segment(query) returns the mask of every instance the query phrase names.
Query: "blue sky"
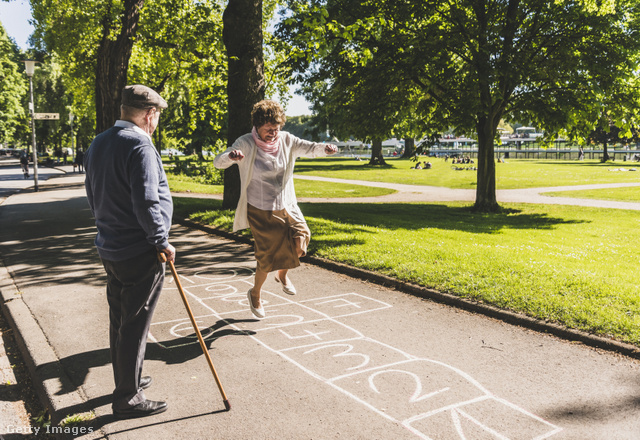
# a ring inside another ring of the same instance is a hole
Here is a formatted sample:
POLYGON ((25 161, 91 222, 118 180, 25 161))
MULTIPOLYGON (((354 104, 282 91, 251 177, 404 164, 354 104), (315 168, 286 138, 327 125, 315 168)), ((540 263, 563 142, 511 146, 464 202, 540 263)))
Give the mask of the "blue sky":
POLYGON ((33 27, 28 23, 31 18, 31 10, 28 0, 13 0, 9 2, 0 1, 0 21, 9 36, 13 38, 20 48, 24 50, 28 48, 27 40, 33 31, 33 27))

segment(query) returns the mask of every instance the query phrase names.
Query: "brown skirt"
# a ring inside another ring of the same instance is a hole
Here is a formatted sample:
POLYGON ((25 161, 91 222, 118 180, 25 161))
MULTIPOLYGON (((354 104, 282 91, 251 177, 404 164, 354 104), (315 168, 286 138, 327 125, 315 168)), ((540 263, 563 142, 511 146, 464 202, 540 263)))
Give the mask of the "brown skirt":
POLYGON ((302 256, 306 255, 307 249, 310 239, 310 230, 305 222, 296 222, 286 210, 265 211, 248 204, 248 220, 254 240, 254 247, 257 269, 266 272, 284 269, 292 269, 299 266, 298 250, 302 250, 302 256))

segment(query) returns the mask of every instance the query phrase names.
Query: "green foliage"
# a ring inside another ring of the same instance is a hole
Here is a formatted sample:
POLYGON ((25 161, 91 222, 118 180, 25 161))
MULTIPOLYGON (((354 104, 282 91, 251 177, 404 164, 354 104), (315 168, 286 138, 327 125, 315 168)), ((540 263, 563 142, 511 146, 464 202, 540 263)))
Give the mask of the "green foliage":
MULTIPOLYGON (((216 0, 196 1, 159 0, 144 3, 129 68, 128 83, 144 83, 159 91, 170 104, 162 119, 163 137, 156 140, 158 144, 165 142, 172 147, 191 148, 201 152, 224 135, 226 108, 226 58, 221 36, 223 3, 216 0)), ((111 23, 112 34, 117 31, 123 10, 122 3, 109 0, 91 0, 87 2, 39 0, 33 0, 32 5, 35 24, 34 40, 40 50, 57 54, 60 64, 64 66, 62 80, 68 90, 73 90, 72 110, 78 117, 78 129, 83 133, 84 124, 89 126, 88 132, 92 134, 95 123, 94 91, 95 87, 95 71, 103 23, 111 23)))
POLYGON ((226 78, 227 70, 225 50, 222 41, 222 18, 223 6, 221 2, 213 0, 203 1, 162 0, 146 3, 142 11, 138 37, 130 64, 129 79, 130 83, 144 83, 161 92, 170 105, 163 115, 162 122, 165 146, 194 151, 198 154, 224 136, 227 101, 226 96, 226 78))
MULTIPOLYGON (((34 23, 33 43, 44 66, 48 60, 48 56, 55 55, 55 62, 59 64, 60 80, 70 101, 66 114, 71 112, 77 117, 74 121, 74 130, 78 136, 78 144, 86 148, 95 134, 95 69, 100 37, 101 21, 107 17, 114 20, 121 11, 119 6, 111 1, 97 0, 81 1, 69 0, 63 1, 41 0, 32 0, 31 4, 34 23)), ((61 115, 61 123, 65 116, 61 115)))
POLYGON ((53 55, 46 58, 37 68, 33 78, 34 88, 35 111, 41 113, 57 113, 61 116, 59 120, 47 121, 36 120, 36 134, 38 149, 42 154, 46 151, 52 153, 57 149, 64 147, 71 147, 70 130, 68 116, 72 98, 64 84, 63 78, 62 67, 58 62, 57 57, 53 55))
POLYGON ((96 414, 92 411, 88 412, 68 415, 62 420, 60 422, 60 427, 71 427, 81 425, 85 425, 89 422, 96 419, 96 414))
POLYGON ((293 117, 287 117, 287 120, 283 130, 288 132, 297 137, 317 142, 324 140, 326 136, 321 138, 314 128, 310 117, 306 116, 295 116, 293 117))
POLYGON ((209 185, 223 185, 223 170, 216 169, 212 162, 195 161, 175 161, 173 167, 169 169, 170 173, 190 177, 194 182, 209 185))
POLYGON ((490 163, 497 126, 503 118, 508 121, 530 121, 552 136, 563 129, 574 135, 598 124, 605 114, 616 120, 637 108, 636 74, 640 40, 637 36, 639 8, 634 0, 613 2, 531 0, 516 2, 469 0, 454 2, 375 0, 356 2, 290 0, 290 16, 282 21, 278 34, 291 48, 291 68, 303 82, 307 96, 321 111, 316 121, 319 126, 328 126, 342 137, 351 133, 362 139, 386 137, 412 117, 428 135, 452 128, 459 134, 475 133, 479 142, 478 195, 477 206, 495 208, 495 172, 490 163))
POLYGON ((11 145, 19 145, 27 142, 26 134, 28 130, 28 117, 24 100, 28 93, 28 84, 24 71, 24 65, 21 60, 19 48, 8 36, 2 24, 0 24, 0 144, 11 145))
MULTIPOLYGON (((144 2, 128 69, 128 83, 143 83, 159 91, 170 105, 161 118, 160 132, 154 140, 158 148, 175 148, 200 154, 226 141, 227 121, 227 58, 222 39, 222 14, 227 2, 220 0, 154 0, 144 2)), ((88 144, 94 134, 95 120, 95 73, 103 26, 107 24, 111 34, 106 38, 115 39, 124 9, 122 2, 110 0, 33 0, 31 4, 35 23, 34 42, 39 51, 57 55, 57 61, 63 66, 61 80, 67 91, 72 91, 73 101, 67 106, 77 117, 75 124, 82 144, 88 144)), ((280 70, 287 53, 270 46, 270 34, 266 33, 266 67, 268 71, 267 93, 272 94, 285 91, 286 81, 280 70)), ((263 20, 268 23, 279 4, 276 0, 264 1, 263 20)), ((243 32, 239 29, 232 32, 243 32)))

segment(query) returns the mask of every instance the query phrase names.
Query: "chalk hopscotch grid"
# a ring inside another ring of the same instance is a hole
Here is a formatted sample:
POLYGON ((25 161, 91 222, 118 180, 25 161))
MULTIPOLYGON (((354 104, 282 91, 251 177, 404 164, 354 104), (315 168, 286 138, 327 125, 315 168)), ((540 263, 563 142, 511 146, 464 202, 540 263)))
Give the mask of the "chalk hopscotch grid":
MULTIPOLYGON (((245 268, 215 267, 223 272, 211 277, 204 274, 213 266, 206 266, 191 270, 192 276, 180 275, 185 292, 201 307, 210 313, 200 314, 196 319, 198 325, 207 318, 217 318, 236 331, 243 332, 267 349, 292 363, 306 373, 356 401, 388 420, 400 424, 420 438, 430 440, 429 431, 440 434, 445 430, 461 439, 466 439, 468 430, 477 429, 498 439, 523 438, 542 440, 561 432, 561 428, 493 394, 465 372, 439 361, 418 357, 366 336, 336 319, 391 308, 389 304, 354 292, 297 301, 263 290, 263 300, 267 318, 260 321, 252 320, 254 327, 245 328, 231 321, 234 315, 250 316, 246 292, 252 285, 253 270, 245 268), (306 356, 333 349, 344 349, 331 357, 349 357, 361 359, 361 363, 333 376, 314 371, 303 364, 306 356), (384 375, 407 376, 414 387, 407 392, 403 390, 399 392, 412 406, 401 405, 393 408, 393 404, 403 399, 387 400, 384 408, 380 408, 376 400, 382 393, 376 384, 377 377, 384 375), (512 437, 507 436, 480 420, 487 406, 500 405, 497 410, 514 420, 513 425, 530 424, 531 437, 524 437, 522 432, 511 432, 512 437), (354 350, 356 344, 372 344, 385 349, 395 357, 394 361, 364 368, 372 362, 371 356, 354 350), (439 389, 423 392, 420 374, 435 368, 441 380, 451 374, 456 376, 439 389), (305 330, 298 336, 286 332, 308 324, 322 324, 334 326, 332 330, 314 331, 305 330), (315 307, 333 304, 335 308, 353 307, 357 310, 331 316, 315 307), (274 340, 269 344, 268 338, 281 338, 287 343, 308 338, 317 339, 301 345, 276 348, 274 340), (310 313, 312 319, 299 315, 276 315, 283 307, 310 313), (210 305, 211 301, 222 301, 221 308, 234 304, 243 308, 221 311, 210 305), (320 337, 334 331, 346 331, 347 335, 338 336, 330 341, 320 337), (424 406, 423 410, 407 415, 407 408, 415 407, 424 406), (476 393, 471 398, 458 399, 456 393, 463 394, 476 393), (191 291, 202 288, 210 296, 198 295, 191 291), (272 322, 283 318, 296 318, 292 321, 272 322), (246 287, 237 289, 231 282, 246 287), (419 372, 409 371, 412 367, 419 372)), ((152 326, 173 325, 169 331, 172 336, 181 337, 177 327, 192 330, 190 323, 182 319, 153 323, 152 326)), ((165 346, 150 334, 150 340, 167 349, 197 343, 193 335, 194 341, 179 345, 165 346)), ((212 331, 201 336, 206 339, 216 333, 212 331)), ((175 281, 169 277, 166 283, 171 284, 175 281)))

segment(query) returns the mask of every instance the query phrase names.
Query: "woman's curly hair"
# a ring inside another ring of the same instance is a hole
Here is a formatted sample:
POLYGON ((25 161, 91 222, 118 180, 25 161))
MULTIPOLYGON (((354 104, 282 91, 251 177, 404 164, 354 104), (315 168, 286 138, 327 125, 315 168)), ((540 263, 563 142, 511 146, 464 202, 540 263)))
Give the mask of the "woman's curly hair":
POLYGON ((281 127, 286 123, 286 117, 283 109, 278 102, 270 100, 262 100, 254 105, 251 114, 252 125, 257 128, 256 129, 268 123, 277 124, 281 127))

